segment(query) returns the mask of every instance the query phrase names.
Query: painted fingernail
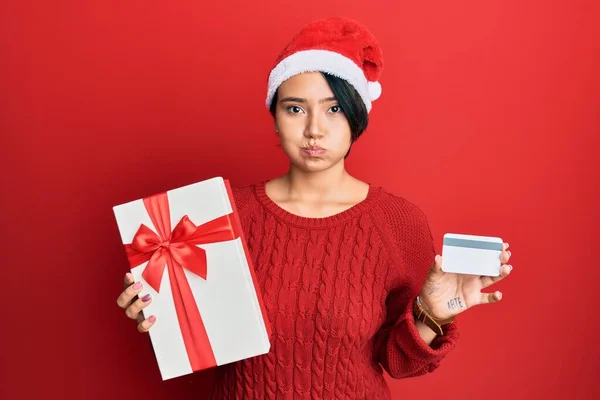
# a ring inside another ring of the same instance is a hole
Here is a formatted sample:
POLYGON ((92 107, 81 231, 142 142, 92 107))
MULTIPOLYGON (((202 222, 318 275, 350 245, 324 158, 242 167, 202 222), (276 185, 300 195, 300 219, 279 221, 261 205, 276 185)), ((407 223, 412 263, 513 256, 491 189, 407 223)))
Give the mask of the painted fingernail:
POLYGON ((136 290, 141 289, 142 287, 142 283, 138 281, 139 282, 137 282, 133 285, 133 289, 136 290))
POLYGON ((150 323, 154 323, 156 319, 157 318, 153 315, 149 317, 148 320, 150 323))
POLYGON ((510 270, 512 271, 513 268, 512 265, 509 265, 510 270))
POLYGON ((126 278, 127 282, 133 281, 132 280, 132 274, 130 273, 126 273, 126 278))
POLYGON ((146 294, 142 299, 143 302, 147 302, 151 299, 151 295, 150 294, 146 294))

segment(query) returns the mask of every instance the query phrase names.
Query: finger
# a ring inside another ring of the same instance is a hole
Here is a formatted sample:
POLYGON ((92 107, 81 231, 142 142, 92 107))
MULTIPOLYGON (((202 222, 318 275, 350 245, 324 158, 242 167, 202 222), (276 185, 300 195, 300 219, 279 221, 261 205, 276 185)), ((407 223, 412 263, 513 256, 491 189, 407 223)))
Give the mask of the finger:
POLYGON ((480 304, 489 304, 499 302, 502 298, 502 294, 500 291, 496 291, 492 293, 481 293, 480 304))
POLYGON ((138 330, 140 333, 144 333, 148 332, 151 327, 153 326, 156 321, 156 317, 153 315, 149 317, 150 318, 144 320, 138 324, 138 330))
POLYGON ((150 294, 146 294, 146 295, 132 303, 126 310, 126 315, 132 319, 137 320, 141 312, 145 307, 151 303, 152 299, 150 294))
POLYGON ((443 260, 441 256, 440 255, 436 255, 431 270, 434 272, 439 273, 437 272, 442 272, 442 264, 443 260))
POLYGON ((127 273, 125 274, 124 283, 124 289, 125 289, 134 283, 133 275, 131 273, 127 273))
POLYGON ((510 259, 511 255, 511 251, 509 250, 508 249, 509 245, 508 243, 504 243, 503 245, 503 249, 501 253, 500 258, 502 264, 507 264, 510 259))
POLYGON ((120 307, 124 309, 128 308, 134 299, 135 296, 141 291, 142 287, 142 282, 137 282, 128 287, 121 293, 117 299, 117 303, 120 307))
POLYGON ((510 274, 512 270, 512 265, 502 265, 500 271, 500 275, 495 277, 491 276, 482 276, 481 279, 482 284, 482 288, 486 288, 497 282, 501 280, 510 274))

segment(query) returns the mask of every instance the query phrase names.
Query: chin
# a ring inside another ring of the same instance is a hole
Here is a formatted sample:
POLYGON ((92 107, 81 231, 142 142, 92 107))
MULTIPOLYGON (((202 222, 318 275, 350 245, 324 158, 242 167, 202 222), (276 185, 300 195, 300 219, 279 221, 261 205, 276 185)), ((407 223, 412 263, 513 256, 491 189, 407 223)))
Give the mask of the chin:
POLYGON ((327 170, 338 164, 342 160, 332 160, 327 157, 323 158, 312 158, 298 157, 296 158, 290 158, 291 163, 298 169, 307 172, 319 172, 327 170))
POLYGON ((307 163, 303 163, 301 164, 294 164, 296 168, 301 170, 305 172, 314 173, 325 171, 332 167, 332 165, 330 164, 311 165, 307 165, 307 163))

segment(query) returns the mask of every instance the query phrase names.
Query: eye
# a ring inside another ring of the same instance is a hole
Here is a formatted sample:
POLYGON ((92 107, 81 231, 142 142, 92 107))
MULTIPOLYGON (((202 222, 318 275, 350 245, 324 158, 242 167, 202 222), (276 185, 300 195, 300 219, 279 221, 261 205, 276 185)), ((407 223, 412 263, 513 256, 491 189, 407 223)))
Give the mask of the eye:
POLYGON ((302 110, 299 106, 289 106, 288 108, 287 106, 287 111, 293 114, 297 114, 303 111, 302 110))
POLYGON ((335 105, 330 108, 330 112, 334 113, 338 113, 342 112, 342 110, 340 106, 339 105, 335 105))

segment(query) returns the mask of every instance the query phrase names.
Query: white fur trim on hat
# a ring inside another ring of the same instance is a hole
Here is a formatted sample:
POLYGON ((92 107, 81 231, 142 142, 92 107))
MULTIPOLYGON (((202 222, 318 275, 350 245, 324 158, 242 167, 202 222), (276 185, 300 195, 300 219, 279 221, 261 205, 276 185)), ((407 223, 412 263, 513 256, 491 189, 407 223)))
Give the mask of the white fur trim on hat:
POLYGON ((368 82, 362 69, 350 59, 338 53, 327 50, 303 50, 290 55, 277 64, 275 68, 270 73, 268 81, 268 89, 266 103, 268 109, 277 89, 283 82, 291 77, 304 72, 325 72, 346 80, 356 89, 364 103, 368 112, 371 110, 371 101, 376 99, 381 93, 381 85, 377 82, 368 82), (378 84, 379 89, 375 88, 378 84))

